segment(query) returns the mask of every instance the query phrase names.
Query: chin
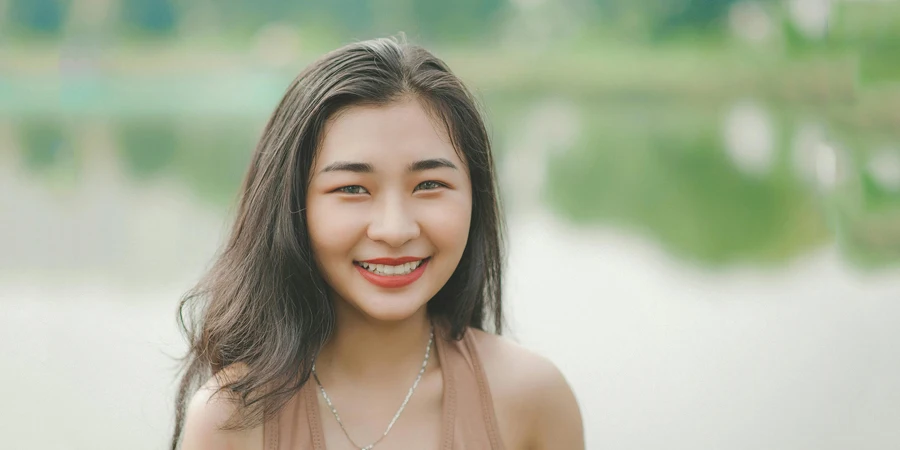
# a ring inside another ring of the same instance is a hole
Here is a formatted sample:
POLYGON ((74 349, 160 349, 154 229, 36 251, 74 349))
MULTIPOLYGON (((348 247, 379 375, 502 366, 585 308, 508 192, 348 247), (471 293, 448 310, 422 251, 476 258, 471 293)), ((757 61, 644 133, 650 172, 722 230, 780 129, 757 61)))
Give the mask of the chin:
POLYGON ((378 321, 389 322, 399 322, 410 318, 426 307, 428 299, 415 293, 401 294, 394 294, 383 293, 379 294, 371 294, 363 296, 365 300, 351 302, 353 306, 367 316, 378 321))

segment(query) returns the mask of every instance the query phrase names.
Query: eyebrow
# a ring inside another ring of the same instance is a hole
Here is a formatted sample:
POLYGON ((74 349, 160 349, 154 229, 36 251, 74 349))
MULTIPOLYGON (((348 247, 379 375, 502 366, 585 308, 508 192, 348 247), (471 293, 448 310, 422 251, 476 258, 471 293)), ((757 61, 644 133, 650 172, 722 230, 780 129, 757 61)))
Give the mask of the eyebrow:
POLYGON ((458 170, 456 166, 450 160, 443 158, 436 158, 432 159, 421 160, 410 164, 407 169, 408 172, 414 172, 430 170, 440 168, 449 168, 454 170, 458 170))
MULTIPOLYGON (((458 170, 457 166, 447 159, 443 158, 435 158, 431 159, 427 159, 414 162, 408 165, 407 172, 417 172, 441 168, 448 168, 458 170)), ((374 168, 372 164, 367 163, 339 161, 328 165, 321 172, 325 172, 346 171, 356 173, 370 173, 374 172, 374 168)))
POLYGON ((357 173, 370 173, 374 171, 373 165, 367 163, 351 162, 335 162, 325 167, 321 172, 347 171, 357 173))

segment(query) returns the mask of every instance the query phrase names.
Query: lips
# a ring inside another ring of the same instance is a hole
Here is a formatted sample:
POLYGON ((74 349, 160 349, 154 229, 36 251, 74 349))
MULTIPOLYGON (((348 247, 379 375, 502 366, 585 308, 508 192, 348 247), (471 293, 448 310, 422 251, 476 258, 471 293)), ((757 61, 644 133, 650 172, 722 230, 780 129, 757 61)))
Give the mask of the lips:
POLYGON ((397 288, 406 286, 414 282, 423 275, 426 268, 430 260, 430 257, 425 258, 413 257, 404 257, 402 258, 380 258, 363 261, 354 262, 354 266, 365 279, 371 283, 382 288, 397 288), (421 261, 416 267, 415 263, 421 261))

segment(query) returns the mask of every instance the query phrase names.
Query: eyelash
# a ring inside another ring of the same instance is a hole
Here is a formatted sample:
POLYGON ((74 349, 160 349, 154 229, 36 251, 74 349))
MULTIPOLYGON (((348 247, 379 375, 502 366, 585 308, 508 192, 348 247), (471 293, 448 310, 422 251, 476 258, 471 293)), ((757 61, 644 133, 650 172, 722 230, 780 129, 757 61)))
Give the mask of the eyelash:
MULTIPOLYGON (((342 193, 352 195, 358 195, 369 192, 362 186, 358 185, 347 185, 349 186, 344 186, 337 189, 334 192, 342 193), (352 188, 358 188, 366 192, 348 192, 352 188)), ((432 180, 428 180, 418 184, 416 187, 416 191, 421 186, 427 183, 432 183, 435 187, 428 189, 423 190, 434 190, 440 188, 445 188, 449 187, 445 184, 437 181, 432 180)))
POLYGON ((432 180, 428 180, 421 183, 415 187, 417 188, 427 183, 431 183, 435 185, 435 187, 430 189, 424 189, 427 190, 432 190, 440 188, 445 188, 449 187, 445 184, 437 181, 432 180))
POLYGON ((349 192, 347 191, 351 188, 358 188, 368 192, 364 187, 357 185, 348 185, 350 186, 345 186, 337 189, 333 192, 345 193, 344 194, 356 195, 361 194, 358 192, 349 192))

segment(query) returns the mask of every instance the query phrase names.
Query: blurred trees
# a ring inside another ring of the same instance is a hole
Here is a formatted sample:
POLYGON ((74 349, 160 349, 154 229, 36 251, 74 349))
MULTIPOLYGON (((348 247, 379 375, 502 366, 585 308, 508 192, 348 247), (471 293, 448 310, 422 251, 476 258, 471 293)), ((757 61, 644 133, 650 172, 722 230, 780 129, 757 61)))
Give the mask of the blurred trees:
POLYGON ((123 0, 120 2, 121 14, 121 19, 124 25, 130 29, 135 29, 153 34, 162 34, 169 33, 175 30, 177 14, 173 0, 123 0))
POLYGON ((275 21, 286 21, 302 26, 329 26, 336 34, 353 36, 357 38, 374 35, 392 34, 403 30, 415 38, 427 40, 464 40, 485 35, 489 32, 498 14, 508 3, 502 0, 460 0, 452 2, 438 2, 427 0, 338 0, 323 2, 304 0, 289 2, 276 0, 238 1, 212 0, 224 20, 246 30, 253 30, 267 23, 275 21))
MULTIPOLYGON (((413 41, 443 47, 460 46, 452 66, 498 97, 488 102, 491 121, 517 123, 522 112, 546 94, 573 100, 572 117, 584 121, 584 131, 569 150, 554 153, 545 161, 547 182, 540 194, 554 212, 574 221, 613 223, 648 233, 676 254, 708 263, 785 260, 823 243, 834 229, 842 245, 861 250, 862 259, 898 261, 897 235, 900 171, 894 170, 898 125, 896 84, 900 71, 900 2, 805 0, 417 0, 0 0, 0 31, 4 37, 59 39, 73 57, 63 62, 78 76, 66 78, 60 89, 72 112, 80 108, 114 116, 117 155, 131 178, 141 180, 173 175, 186 180, 200 197, 225 205, 231 201, 256 138, 256 115, 276 102, 292 72, 282 64, 296 59, 298 45, 312 53, 349 41, 405 31, 413 41), (770 98, 773 110, 791 117, 772 117, 771 168, 761 174, 747 172, 733 157, 730 141, 746 140, 747 132, 723 141, 722 111, 738 96, 770 98), (826 130, 847 129, 832 146, 860 160, 846 169, 853 183, 824 197, 808 181, 804 172, 787 163, 820 143, 798 146, 809 125, 826 130), (175 53, 133 62, 135 68, 168 64, 173 78, 135 76, 127 71, 91 72, 94 42, 130 46, 141 39, 174 38, 161 46, 175 53), (180 45, 195 38, 231 52, 254 55, 267 70, 248 62, 214 80, 208 73, 182 71, 181 61, 206 57, 206 49, 180 45), (857 89, 858 82, 889 85, 881 91, 857 89), (831 209, 827 224, 820 214, 822 203, 831 209)), ((34 96, 30 74, 19 75, 0 94, 17 93, 1 103, 12 111, 44 112, 18 128, 27 169, 54 177, 78 166, 78 154, 67 143, 67 133, 56 96, 34 96)), ((512 128, 497 133, 500 152, 522 151, 512 128)), ((549 114, 552 145, 570 120, 549 114)), ((54 61, 61 52, 48 48, 46 61, 54 61)))
MULTIPOLYGON (((6 0, 7 14, 0 14, 0 29, 9 30, 16 36, 57 36, 65 29, 68 18, 75 11, 111 10, 114 30, 135 37, 173 35, 192 27, 196 19, 215 26, 208 28, 229 38, 243 39, 254 34, 269 23, 278 22, 305 29, 304 35, 319 33, 340 37, 341 41, 405 32, 414 40, 430 44, 437 42, 475 42, 481 44, 511 28, 530 33, 526 24, 516 22, 522 11, 544 11, 551 4, 551 0, 460 0, 449 2, 426 0, 333 0, 325 2, 310 0, 283 1, 279 0, 6 0)), ((744 3, 760 6, 771 15, 774 22, 786 24, 788 44, 800 48, 808 45, 796 26, 790 25, 798 11, 810 10, 814 16, 828 15, 828 37, 817 44, 832 48, 876 41, 881 46, 900 42, 900 7, 897 2, 831 2, 827 0, 812 0, 800 3, 787 0, 553 0, 553 10, 566 10, 579 24, 567 19, 563 26, 587 25, 591 36, 602 35, 618 39, 658 42, 678 36, 715 37, 727 31, 729 15, 735 5, 744 3)))
MULTIPOLYGON (((293 23, 299 26, 326 27, 341 35, 350 35, 360 38, 376 34, 390 34, 403 30, 416 38, 428 41, 441 40, 472 40, 490 35, 512 9, 533 7, 541 1, 477 0, 459 0, 451 2, 438 2, 431 0, 335 0, 324 2, 309 0, 205 0, 201 2, 185 0, 111 0, 110 4, 117 10, 119 20, 126 30, 152 34, 175 33, 180 17, 200 2, 215 13, 216 17, 230 33, 251 33, 267 23, 278 21, 293 23)), ((720 28, 731 6, 740 0, 567 0, 561 6, 579 10, 588 3, 596 13, 595 21, 615 24, 628 33, 638 30, 652 37, 660 37, 684 30, 705 31, 720 28)), ((68 8, 72 3, 91 2, 96 0, 11 0, 9 19, 21 29, 54 34, 63 27, 68 8)), ((770 3, 779 0, 761 0, 770 3)))
MULTIPOLYGON (((16 32, 28 35, 57 35, 61 31, 67 11, 68 2, 60 0, 12 0, 8 7, 7 20, 12 23, 16 32)), ((0 29, 5 28, 0 25, 0 29)))
MULTIPOLYGON (((654 40, 670 37, 674 34, 719 32, 727 28, 727 18, 731 7, 747 0, 669 0, 665 1, 651 0, 592 0, 600 17, 604 22, 617 24, 621 31, 631 37, 645 37, 654 40)), ((762 4, 780 4, 780 0, 756 0, 762 4)))

